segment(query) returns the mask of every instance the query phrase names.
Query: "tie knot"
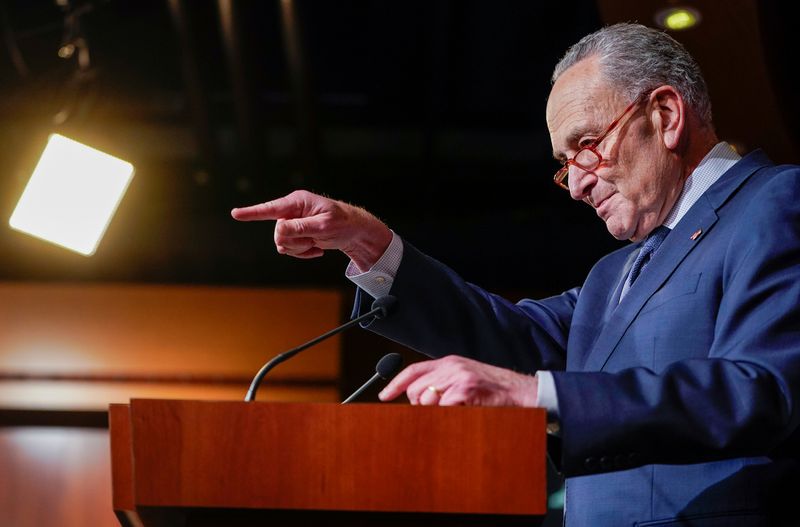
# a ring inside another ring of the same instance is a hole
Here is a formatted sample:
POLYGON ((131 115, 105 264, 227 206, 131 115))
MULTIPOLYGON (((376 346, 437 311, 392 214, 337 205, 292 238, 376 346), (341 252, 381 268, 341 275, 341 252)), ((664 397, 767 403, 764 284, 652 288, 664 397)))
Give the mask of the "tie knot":
POLYGON ((628 279, 629 288, 637 278, 644 267, 649 261, 654 253, 662 243, 669 233, 670 229, 664 226, 660 226, 652 231, 642 244, 640 251, 633 264, 628 279))
POLYGON ((662 225, 653 230, 645 240, 642 245, 641 252, 649 254, 657 249, 662 243, 669 233, 670 229, 662 225))

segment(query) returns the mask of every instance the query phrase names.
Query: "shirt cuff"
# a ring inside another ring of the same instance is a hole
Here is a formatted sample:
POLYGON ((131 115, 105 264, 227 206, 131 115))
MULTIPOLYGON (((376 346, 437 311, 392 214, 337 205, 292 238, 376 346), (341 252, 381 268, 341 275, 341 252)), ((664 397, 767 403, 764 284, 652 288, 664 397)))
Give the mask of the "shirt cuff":
POLYGON ((384 253, 374 265, 366 272, 361 272, 351 260, 344 275, 357 286, 374 298, 380 298, 389 294, 402 259, 403 253, 403 246, 402 239, 392 231, 392 240, 384 253))
POLYGON ((535 374, 538 379, 537 396, 537 406, 547 410, 549 420, 557 420, 559 415, 558 399, 552 372, 541 370, 535 374))

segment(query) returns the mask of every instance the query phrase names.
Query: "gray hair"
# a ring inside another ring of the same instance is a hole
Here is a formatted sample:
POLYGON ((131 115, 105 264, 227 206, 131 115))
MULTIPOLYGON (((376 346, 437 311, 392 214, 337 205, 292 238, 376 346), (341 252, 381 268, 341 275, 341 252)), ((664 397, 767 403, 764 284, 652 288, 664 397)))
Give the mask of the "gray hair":
POLYGON ((599 57, 602 74, 611 85, 618 89, 631 101, 636 97, 662 85, 670 85, 680 93, 686 103, 704 123, 710 126, 712 121, 711 106, 706 83, 696 62, 681 44, 665 33, 639 24, 620 23, 606 27, 586 36, 569 48, 564 56, 556 66, 552 78, 553 84, 564 71, 586 58, 594 56, 599 57))

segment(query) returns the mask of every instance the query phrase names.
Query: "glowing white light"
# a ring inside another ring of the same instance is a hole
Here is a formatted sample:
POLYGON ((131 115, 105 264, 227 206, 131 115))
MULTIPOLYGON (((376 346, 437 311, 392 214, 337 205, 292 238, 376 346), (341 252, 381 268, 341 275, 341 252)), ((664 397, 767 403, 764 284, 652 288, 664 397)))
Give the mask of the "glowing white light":
POLYGON ((9 221, 10 227, 88 256, 94 253, 134 174, 134 167, 129 163, 57 134, 52 134, 38 163, 9 221))

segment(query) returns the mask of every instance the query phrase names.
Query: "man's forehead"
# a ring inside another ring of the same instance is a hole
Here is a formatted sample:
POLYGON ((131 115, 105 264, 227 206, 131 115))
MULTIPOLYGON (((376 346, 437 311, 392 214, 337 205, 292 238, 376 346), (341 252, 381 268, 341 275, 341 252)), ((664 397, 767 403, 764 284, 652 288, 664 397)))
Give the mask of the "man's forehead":
POLYGON ((554 157, 559 158, 563 157, 562 151, 575 144, 585 135, 600 133, 601 129, 608 124, 606 115, 612 106, 609 96, 603 97, 585 95, 554 101, 554 105, 548 105, 547 123, 553 149, 554 157))
POLYGON ((593 74, 585 68, 577 71, 581 74, 570 75, 581 63, 568 70, 559 78, 552 88, 547 104, 547 117, 548 125, 552 126, 568 118, 573 119, 577 116, 583 116, 587 120, 592 115, 604 112, 613 106, 614 101, 617 97, 615 92, 599 74, 593 74))
POLYGON ((554 84, 547 102, 547 123, 555 156, 561 157, 560 150, 566 147, 580 135, 587 132, 597 132, 596 128, 607 126, 608 115, 613 114, 621 96, 603 77, 595 59, 589 58, 576 64, 565 71, 554 84))

